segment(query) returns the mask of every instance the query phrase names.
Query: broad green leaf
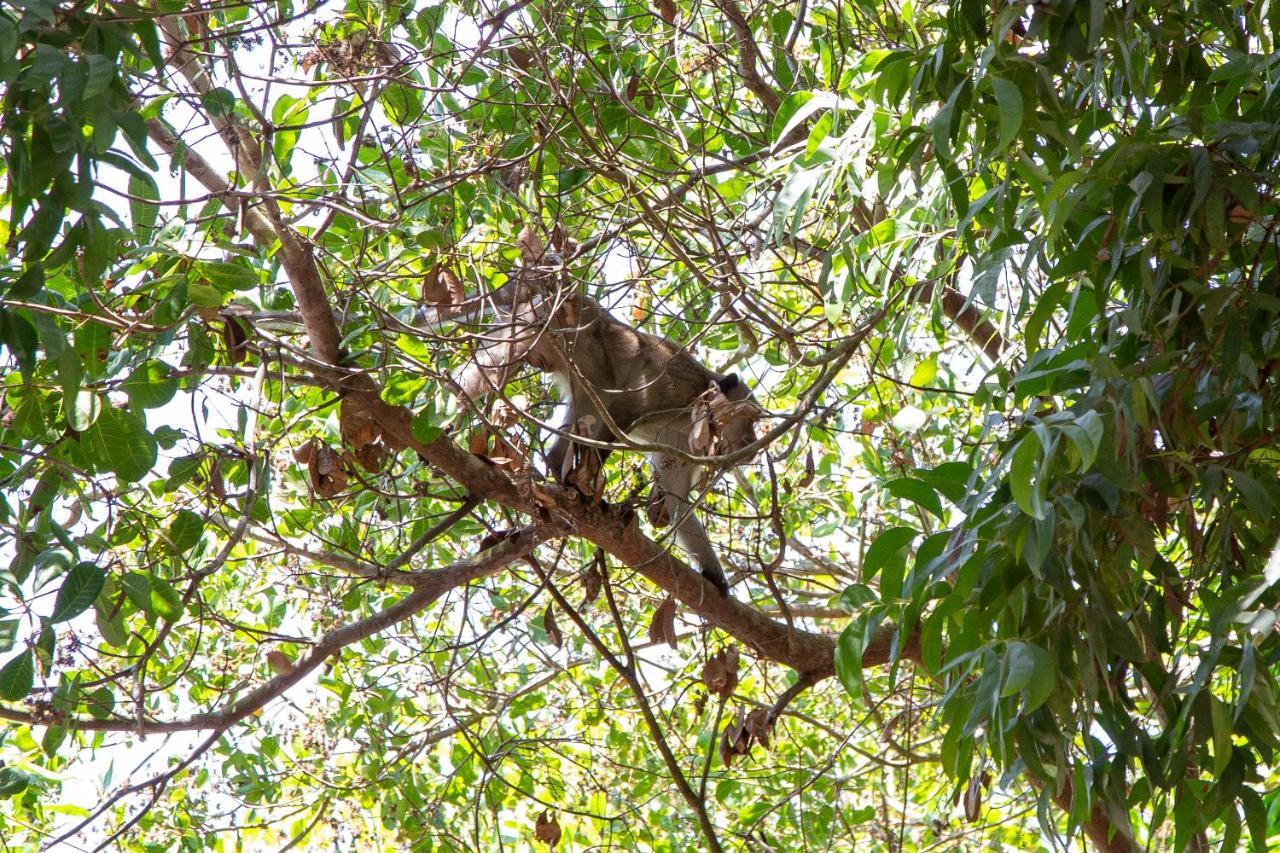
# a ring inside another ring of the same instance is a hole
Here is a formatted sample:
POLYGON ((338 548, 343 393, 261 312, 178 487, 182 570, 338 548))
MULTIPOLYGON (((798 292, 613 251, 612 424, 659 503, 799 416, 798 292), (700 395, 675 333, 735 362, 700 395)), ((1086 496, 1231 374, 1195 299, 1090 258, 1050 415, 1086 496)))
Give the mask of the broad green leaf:
POLYGON ((165 405, 172 399, 178 389, 178 381, 171 377, 172 369, 165 362, 158 360, 148 360, 134 370, 123 384, 122 389, 129 397, 131 405, 136 409, 154 408, 165 405))
POLYGON ((11 659, 0 669, 0 699, 15 701, 21 700, 29 694, 33 686, 34 680, 34 665, 32 652, 28 648, 11 659))
POLYGON ((94 563, 82 562, 75 565, 67 575, 57 595, 50 621, 54 623, 66 621, 73 618, 88 609, 94 602, 101 591, 106 579, 105 572, 94 563))
POLYGON ((137 417, 108 405, 102 412, 90 429, 81 434, 80 441, 86 452, 104 468, 116 474, 125 482, 138 482, 151 471, 157 459, 157 449, 154 439, 137 417))
POLYGON ((151 609, 159 616, 167 621, 173 622, 178 620, 182 617, 184 610, 181 598, 177 590, 164 579, 153 575, 150 579, 150 599, 151 609))

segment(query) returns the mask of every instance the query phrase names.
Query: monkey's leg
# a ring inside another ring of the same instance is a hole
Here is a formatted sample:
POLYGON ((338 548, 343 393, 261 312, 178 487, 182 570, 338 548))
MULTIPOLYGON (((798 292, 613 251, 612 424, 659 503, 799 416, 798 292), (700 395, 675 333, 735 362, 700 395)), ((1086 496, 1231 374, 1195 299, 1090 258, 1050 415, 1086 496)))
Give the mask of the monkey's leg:
POLYGON ((704 527, 695 512, 689 497, 692 487, 694 466, 677 458, 655 454, 652 458, 656 472, 657 486, 662 493, 667 515, 674 524, 676 541, 696 562, 703 577, 714 585, 727 598, 729 594, 729 584, 704 527))

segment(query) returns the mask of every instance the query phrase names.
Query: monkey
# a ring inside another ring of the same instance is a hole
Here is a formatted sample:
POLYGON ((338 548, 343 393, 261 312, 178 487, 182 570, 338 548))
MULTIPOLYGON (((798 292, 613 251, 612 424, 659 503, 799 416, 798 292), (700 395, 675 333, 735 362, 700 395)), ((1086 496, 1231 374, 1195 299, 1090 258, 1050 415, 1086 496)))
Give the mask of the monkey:
MULTIPOLYGON (((617 443, 624 434, 633 442, 675 448, 696 456, 735 454, 756 441, 756 422, 765 415, 748 386, 736 373, 722 374, 710 370, 671 340, 641 331, 617 319, 598 301, 563 286, 563 264, 528 227, 519 237, 522 264, 508 282, 483 298, 423 306, 414 323, 421 328, 435 328, 445 321, 472 321, 488 313, 494 316, 471 360, 456 375, 462 395, 477 403, 502 389, 521 362, 550 375, 568 404, 568 412, 546 455, 547 473, 587 494, 612 450, 573 441, 575 435, 600 443, 617 443)), ((696 562, 701 573, 724 597, 729 595, 728 580, 690 500, 701 466, 670 452, 648 452, 655 479, 648 515, 653 524, 673 523, 676 541, 696 562)))

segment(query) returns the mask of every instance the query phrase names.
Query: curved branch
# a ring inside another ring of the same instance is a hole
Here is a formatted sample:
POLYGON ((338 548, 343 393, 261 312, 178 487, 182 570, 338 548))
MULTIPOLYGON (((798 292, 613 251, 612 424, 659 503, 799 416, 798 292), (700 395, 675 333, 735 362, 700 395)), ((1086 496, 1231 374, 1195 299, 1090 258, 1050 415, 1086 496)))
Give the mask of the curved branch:
POLYGON ((485 576, 493 574, 528 554, 539 544, 563 532, 552 524, 522 530, 476 556, 437 570, 419 573, 416 588, 397 602, 372 615, 329 631, 317 640, 308 654, 297 661, 289 672, 278 675, 254 688, 225 709, 172 721, 139 721, 135 719, 65 719, 0 707, 0 718, 28 724, 58 724, 89 731, 128 731, 145 734, 214 729, 220 732, 264 707, 344 648, 371 636, 424 610, 448 591, 485 576))

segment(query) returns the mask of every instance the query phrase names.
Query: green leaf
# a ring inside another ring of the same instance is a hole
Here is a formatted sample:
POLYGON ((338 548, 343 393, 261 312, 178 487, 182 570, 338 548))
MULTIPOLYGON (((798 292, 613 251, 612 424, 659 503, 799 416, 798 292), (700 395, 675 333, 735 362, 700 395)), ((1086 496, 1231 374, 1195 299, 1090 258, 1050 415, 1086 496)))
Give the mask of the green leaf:
POLYGON ((106 579, 106 573, 94 563, 81 562, 71 569, 58 592, 50 619, 52 623, 62 622, 73 618, 88 609, 94 602, 101 591, 106 579))
POLYGON ((236 101, 235 94, 225 87, 217 87, 201 95, 201 101, 210 116, 217 118, 230 116, 234 112, 236 101))
POLYGON ((1016 85, 1006 79, 990 74, 988 77, 997 101, 999 112, 1000 128, 999 149, 1007 150, 1020 131, 1023 118, 1023 106, 1021 93, 1016 85))
MULTIPOLYGON (((204 281, 223 293, 250 290, 258 286, 259 280, 257 272, 238 263, 215 261, 199 261, 193 265, 189 274, 194 282, 204 281)), ((188 291, 190 297, 193 284, 189 282, 188 291)))
POLYGON ((1028 711, 1034 710, 1045 702, 1054 689, 1056 677, 1051 654, 1040 646, 1018 641, 1009 642, 1005 660, 1005 681, 999 696, 1006 697, 1028 690, 1028 711))
POLYGON ((24 772, 15 767, 0 768, 0 798, 6 798, 16 796, 27 789, 30 777, 24 772))
POLYGON ((186 508, 179 510, 168 529, 167 534, 171 548, 176 554, 184 554, 192 549, 199 541, 205 527, 205 520, 198 514, 186 508))
POLYGON ((104 641, 115 648, 124 648, 128 643, 129 635, 122 616, 119 612, 109 618, 104 611, 98 610, 95 614, 95 623, 104 641))
POLYGON ((227 300, 227 295, 215 288, 208 285, 192 282, 186 285, 186 295, 191 304, 203 308, 220 308, 227 300))
POLYGON ((937 493, 930 485, 919 479, 913 478, 899 478, 885 482, 885 488, 892 495, 910 501, 927 510, 940 519, 944 518, 944 510, 937 493))
POLYGON ((117 475, 125 482, 138 482, 150 472, 157 459, 157 448, 154 439, 136 416, 112 407, 106 407, 90 429, 81 434, 80 441, 87 454, 101 466, 117 475))
POLYGON ((889 561, 898 558, 901 552, 919 534, 914 528, 902 526, 887 529, 878 536, 868 548, 864 557, 862 569, 862 577, 865 582, 874 578, 889 561))
POLYGON ((178 388, 178 380, 171 377, 172 368, 161 360, 149 360, 137 367, 122 384, 122 389, 129 397, 131 406, 137 409, 155 408, 167 404, 174 396, 178 388))
POLYGON ((158 616, 170 622, 176 621, 182 617, 184 610, 181 597, 171 584, 159 577, 153 575, 150 579, 150 601, 151 607, 158 616))
POLYGON ((31 691, 34 681, 34 663, 31 650, 27 649, 8 661, 0 671, 0 699, 15 701, 25 698, 31 691))
POLYGON ((1039 438, 1032 432, 1028 432, 1023 437, 1014 452, 1009 470, 1008 480, 1013 498, 1019 509, 1026 514, 1038 519, 1044 518, 1044 509, 1038 486, 1033 480, 1041 449, 1039 438))
POLYGON ((152 177, 144 173, 131 174, 128 185, 130 213, 134 228, 142 241, 149 241, 157 220, 159 211, 158 202, 160 197, 157 185, 152 177))
POLYGON ((834 659, 837 677, 848 693, 856 699, 862 700, 862 656, 863 652, 862 619, 855 618, 842 632, 837 642, 834 659))
POLYGON ((383 106, 389 120, 397 126, 402 126, 418 120, 422 117, 423 109, 423 99, 422 92, 415 88, 398 83, 391 83, 384 91, 379 99, 383 106))

